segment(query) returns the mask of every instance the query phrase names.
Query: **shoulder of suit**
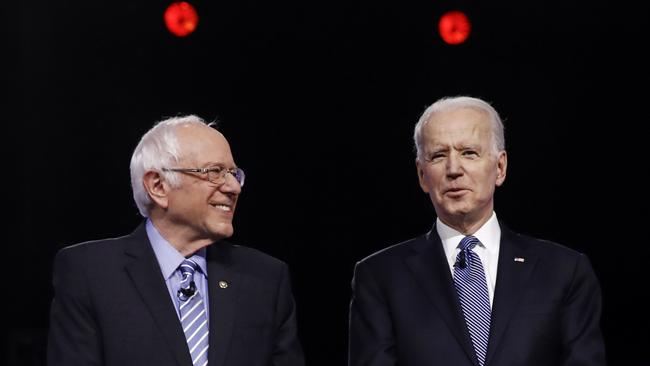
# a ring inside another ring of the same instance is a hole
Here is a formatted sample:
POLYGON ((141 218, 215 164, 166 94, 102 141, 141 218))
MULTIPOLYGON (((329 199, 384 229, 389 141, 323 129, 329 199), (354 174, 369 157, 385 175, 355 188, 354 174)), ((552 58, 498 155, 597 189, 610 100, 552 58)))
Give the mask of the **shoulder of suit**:
POLYGON ((585 254, 574 249, 562 244, 549 240, 548 240, 510 231, 508 238, 515 240, 522 246, 528 250, 541 256, 562 257, 569 259, 577 259, 585 254))
POLYGON ((215 250, 226 249, 226 248, 230 251, 231 255, 235 261, 240 263, 242 262, 255 265, 256 264, 270 266, 282 266, 287 264, 285 262, 273 256, 255 248, 243 245, 232 243, 224 240, 213 244, 215 250))
POLYGON ((414 247, 420 245, 427 240, 427 234, 424 234, 387 247, 373 253, 359 261, 359 263, 369 263, 390 261, 401 260, 405 257, 411 255, 414 247))
POLYGON ((85 253, 103 253, 107 254, 114 251, 117 252, 121 252, 126 244, 132 242, 141 242, 144 240, 148 240, 144 220, 130 233, 125 235, 94 240, 86 241, 79 243, 66 246, 59 250, 59 254, 72 255, 82 255, 85 253))
POLYGON ((209 259, 213 254, 215 259, 221 257, 224 262, 230 263, 231 269, 248 278, 260 283, 275 283, 280 279, 285 277, 290 274, 289 266, 283 261, 273 256, 254 248, 242 245, 235 244, 222 240, 210 246, 208 250, 213 251, 212 254, 208 254, 209 259), (218 251, 224 251, 219 254, 218 251))
POLYGON ((118 244, 127 240, 131 235, 125 235, 120 237, 108 238, 87 241, 74 244, 70 245, 64 247, 59 250, 60 253, 65 253, 69 255, 77 254, 81 254, 87 252, 92 252, 99 251, 114 250, 121 245, 118 244))

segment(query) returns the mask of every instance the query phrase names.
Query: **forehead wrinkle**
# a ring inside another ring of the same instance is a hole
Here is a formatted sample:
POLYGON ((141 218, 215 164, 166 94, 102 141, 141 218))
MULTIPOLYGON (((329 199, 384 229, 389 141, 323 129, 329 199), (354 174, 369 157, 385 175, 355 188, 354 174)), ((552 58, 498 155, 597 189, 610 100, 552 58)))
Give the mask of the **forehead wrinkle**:
POLYGON ((423 141, 426 149, 434 149, 447 148, 451 146, 455 149, 483 147, 486 141, 490 141, 491 132, 489 124, 485 120, 478 123, 468 124, 460 127, 453 123, 445 123, 440 121, 430 120, 429 123, 422 133, 423 141))
POLYGON ((468 129, 458 130, 453 130, 449 133, 437 134, 437 137, 433 137, 425 140, 426 145, 431 148, 446 148, 450 146, 455 148, 462 147, 471 147, 480 145, 483 139, 480 138, 481 133, 480 128, 476 127, 477 128, 471 128, 470 134, 464 132, 468 129))

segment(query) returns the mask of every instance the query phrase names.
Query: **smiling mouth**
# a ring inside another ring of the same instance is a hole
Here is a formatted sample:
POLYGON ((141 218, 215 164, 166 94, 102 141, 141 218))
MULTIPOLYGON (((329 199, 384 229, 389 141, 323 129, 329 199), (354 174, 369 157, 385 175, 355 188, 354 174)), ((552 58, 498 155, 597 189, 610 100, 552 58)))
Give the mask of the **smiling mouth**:
POLYGON ((222 211, 227 212, 232 212, 232 207, 228 205, 224 204, 212 204, 212 206, 222 211))

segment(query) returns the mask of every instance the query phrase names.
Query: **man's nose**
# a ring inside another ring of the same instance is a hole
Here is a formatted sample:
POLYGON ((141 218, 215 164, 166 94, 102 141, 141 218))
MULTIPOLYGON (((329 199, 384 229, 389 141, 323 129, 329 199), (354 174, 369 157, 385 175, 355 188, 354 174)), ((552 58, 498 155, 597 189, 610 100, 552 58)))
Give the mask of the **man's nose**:
POLYGON ((225 177, 225 182, 220 186, 220 190, 223 192, 227 193, 238 194, 241 192, 241 186, 237 180, 232 174, 226 172, 225 177))
POLYGON ((463 174, 463 169, 461 157, 456 154, 450 154, 447 159, 446 164, 446 174, 451 177, 456 177, 463 174))

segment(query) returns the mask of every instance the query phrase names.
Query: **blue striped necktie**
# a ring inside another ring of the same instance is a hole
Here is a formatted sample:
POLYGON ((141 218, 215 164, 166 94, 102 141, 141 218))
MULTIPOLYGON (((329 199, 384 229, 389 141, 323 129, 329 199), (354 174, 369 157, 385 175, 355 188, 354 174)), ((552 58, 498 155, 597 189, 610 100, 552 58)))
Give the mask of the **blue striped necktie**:
POLYGON ((454 284, 457 291, 461 307, 480 366, 484 365, 487 352, 490 328, 490 321, 491 311, 485 273, 479 256, 472 249, 480 242, 475 236, 465 236, 459 244, 460 250, 454 265, 454 284))
POLYGON ((194 273, 199 268, 198 264, 191 259, 185 259, 179 267, 182 277, 180 288, 177 293, 179 303, 181 322, 192 360, 194 366, 205 366, 208 362, 208 337, 209 331, 205 307, 201 294, 197 290, 194 281, 194 273))

